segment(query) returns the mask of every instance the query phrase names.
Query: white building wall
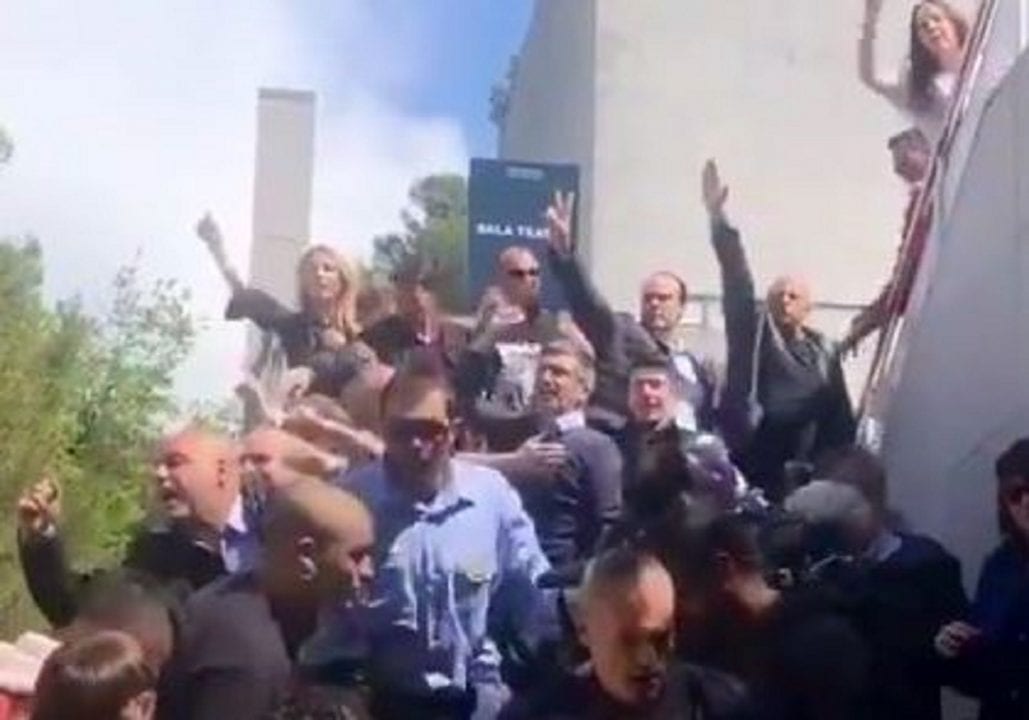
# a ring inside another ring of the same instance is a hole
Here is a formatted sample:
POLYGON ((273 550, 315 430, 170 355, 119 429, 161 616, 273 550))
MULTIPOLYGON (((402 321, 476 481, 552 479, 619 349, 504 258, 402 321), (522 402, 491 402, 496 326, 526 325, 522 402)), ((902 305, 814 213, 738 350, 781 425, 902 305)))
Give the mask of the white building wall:
POLYGON ((253 237, 250 260, 250 283, 268 292, 285 304, 295 306, 297 298, 296 266, 310 235, 310 217, 314 151, 315 95, 310 92, 276 89, 261 89, 259 93, 253 217, 253 237))
MULTIPOLYGON (((582 238, 591 237, 594 138, 595 34, 595 6, 592 0, 554 0, 537 3, 518 61, 517 79, 511 88, 508 116, 499 134, 499 157, 519 160, 577 164, 580 168, 579 222, 582 238)), ((588 257, 590 249, 588 239, 584 244, 583 250, 588 257)))
MULTIPOLYGON (((823 300, 867 302, 884 279, 895 254, 906 192, 890 170, 885 138, 907 124, 889 105, 866 90, 856 79, 856 49, 864 0, 795 0, 785 3, 762 0, 540 0, 524 46, 500 152, 503 158, 581 162, 584 166, 589 255, 594 276, 618 307, 634 308, 639 280, 653 269, 678 268, 697 292, 718 292, 716 268, 708 246, 706 220, 699 199, 699 173, 704 159, 717 156, 731 188, 730 211, 744 232, 759 283, 789 270, 809 275, 823 300)), ((883 72, 901 67, 910 2, 886 3, 879 35, 883 72)), ((828 331, 839 332, 843 318, 834 318, 828 331)))
POLYGON ((893 481, 893 500, 918 528, 938 537, 962 559, 967 583, 977 575, 982 558, 997 543, 994 460, 1015 438, 1029 434, 1029 286, 1029 184, 1021 180, 1029 173, 1029 144, 1025 131, 1029 110, 1029 58, 1023 57, 987 103, 981 123, 968 125, 969 148, 958 148, 959 157, 968 159, 963 172, 949 179, 946 192, 951 198, 929 259, 928 274, 919 278, 915 299, 921 298, 903 341, 903 359, 887 401, 883 453, 893 481))

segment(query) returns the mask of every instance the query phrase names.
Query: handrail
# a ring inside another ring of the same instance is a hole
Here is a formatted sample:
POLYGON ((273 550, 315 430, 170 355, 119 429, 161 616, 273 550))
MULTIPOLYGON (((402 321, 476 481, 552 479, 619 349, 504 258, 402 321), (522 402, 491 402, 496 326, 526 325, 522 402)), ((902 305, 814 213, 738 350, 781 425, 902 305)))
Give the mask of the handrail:
POLYGON ((939 229, 939 220, 942 209, 938 201, 954 142, 962 123, 979 74, 983 58, 1001 0, 983 0, 978 11, 975 24, 968 40, 968 47, 959 76, 956 93, 949 109, 944 132, 936 147, 927 177, 915 202, 914 210, 902 240, 900 258, 893 270, 887 302, 889 316, 880 334, 859 407, 859 416, 863 418, 869 415, 871 406, 883 389, 882 385, 895 360, 900 338, 911 304, 904 305, 902 292, 911 293, 920 270, 924 268, 924 258, 939 229), (926 219, 937 220, 930 225, 923 250, 919 254, 913 251, 916 233, 925 229, 920 227, 926 219), (911 278, 906 287, 901 281, 906 277, 911 278))

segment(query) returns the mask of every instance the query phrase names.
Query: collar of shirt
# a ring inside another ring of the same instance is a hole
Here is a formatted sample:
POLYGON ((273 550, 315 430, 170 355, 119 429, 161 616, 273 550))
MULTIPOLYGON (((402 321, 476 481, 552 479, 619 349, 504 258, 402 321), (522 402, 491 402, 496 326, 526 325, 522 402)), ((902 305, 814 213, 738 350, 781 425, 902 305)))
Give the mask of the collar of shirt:
POLYGON ((231 574, 251 570, 256 566, 260 553, 260 541, 256 533, 247 520, 243 498, 240 493, 235 499, 221 533, 219 550, 226 568, 231 574))
POLYGON ((564 413, 553 419, 553 424, 557 429, 559 433, 565 433, 575 429, 580 429, 586 427, 586 421, 584 412, 580 409, 564 413))
POLYGON ((411 496, 394 478, 388 463, 383 462, 383 488, 386 500, 389 504, 412 509, 422 515, 427 515, 440 512, 445 512, 459 504, 474 504, 474 498, 468 493, 463 492, 455 470, 453 461, 449 461, 443 471, 445 476, 437 493, 429 500, 420 500, 411 496))
POLYGON ((864 554, 866 558, 878 563, 884 562, 898 550, 900 549, 901 543, 900 537, 895 533, 889 530, 884 529, 872 542, 866 550, 864 554))
POLYGON ((223 535, 229 535, 233 534, 240 535, 248 533, 248 527, 244 515, 244 506, 242 496, 238 494, 235 499, 230 509, 223 531, 223 535))

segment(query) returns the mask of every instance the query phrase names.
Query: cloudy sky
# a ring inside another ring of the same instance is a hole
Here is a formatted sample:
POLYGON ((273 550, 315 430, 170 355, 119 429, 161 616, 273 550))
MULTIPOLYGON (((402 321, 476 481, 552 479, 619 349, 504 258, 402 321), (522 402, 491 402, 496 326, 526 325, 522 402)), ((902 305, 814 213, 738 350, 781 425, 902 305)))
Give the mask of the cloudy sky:
POLYGON ((138 255, 146 275, 178 278, 192 290, 195 313, 208 321, 196 352, 179 379, 184 399, 221 397, 241 364, 241 329, 217 321, 225 300, 225 289, 191 228, 200 214, 210 207, 223 223, 231 254, 243 264, 249 238, 257 87, 311 88, 318 96, 313 235, 352 253, 366 253, 372 235, 394 228, 411 180, 441 170, 464 171, 469 155, 492 155, 494 138, 487 116, 490 84, 501 77, 528 24, 531 0, 177 0, 172 2, 8 0, 0 24, 0 122, 17 144, 13 162, 0 173, 0 235, 32 232, 40 238, 45 251, 48 298, 80 294, 91 307, 100 307, 115 270, 138 255))

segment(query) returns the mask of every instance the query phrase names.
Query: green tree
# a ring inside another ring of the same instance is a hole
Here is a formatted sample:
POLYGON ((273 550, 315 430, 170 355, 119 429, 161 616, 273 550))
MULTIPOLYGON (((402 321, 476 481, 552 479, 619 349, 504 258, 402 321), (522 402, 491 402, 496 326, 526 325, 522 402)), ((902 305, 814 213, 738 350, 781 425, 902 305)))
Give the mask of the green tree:
MULTIPOLYGON (((48 470, 60 480, 64 491, 64 530, 76 564, 87 567, 112 563, 122 550, 132 525, 142 518, 146 504, 148 454, 164 423, 177 414, 172 392, 174 372, 192 348, 196 327, 187 309, 188 293, 170 280, 144 284, 133 266, 122 270, 115 277, 109 310, 89 315, 75 299, 48 308, 42 295, 43 259, 38 243, 31 239, 0 241, 0 404, 0 505, 10 518, 19 493, 48 470)), ((0 536, 0 637, 38 623, 20 576, 13 531, 0 536)))
POLYGON ((468 212, 467 183, 463 176, 451 174, 439 174, 426 177, 415 182, 409 192, 410 207, 401 210, 401 217, 404 227, 403 232, 379 236, 373 239, 373 274, 387 279, 400 264, 412 258, 428 259, 437 262, 440 274, 439 295, 444 308, 455 313, 467 310, 466 293, 468 230, 468 212))

